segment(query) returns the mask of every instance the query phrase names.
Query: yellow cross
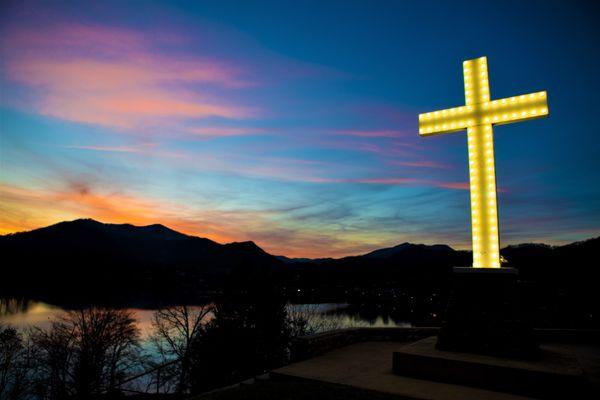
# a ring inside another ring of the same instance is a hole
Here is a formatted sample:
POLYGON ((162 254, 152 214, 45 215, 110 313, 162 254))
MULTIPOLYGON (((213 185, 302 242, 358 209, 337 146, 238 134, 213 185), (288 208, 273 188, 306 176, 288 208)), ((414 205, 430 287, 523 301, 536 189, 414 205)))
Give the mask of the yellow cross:
POLYGON ((419 115, 419 135, 426 136, 451 132, 467 129, 470 183, 473 259, 473 268, 500 268, 499 239, 493 140, 493 125, 515 122, 548 116, 547 95, 545 91, 490 101, 487 61, 486 57, 463 61, 464 82, 466 105, 419 115))

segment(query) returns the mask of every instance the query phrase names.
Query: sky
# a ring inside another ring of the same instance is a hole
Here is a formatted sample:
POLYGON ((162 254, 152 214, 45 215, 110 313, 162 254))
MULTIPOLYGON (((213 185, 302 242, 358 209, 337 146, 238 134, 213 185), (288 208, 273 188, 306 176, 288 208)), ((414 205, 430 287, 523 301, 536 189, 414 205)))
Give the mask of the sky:
POLYGON ((547 89, 550 117, 494 128, 501 245, 531 242, 561 244, 600 235, 600 134, 595 114, 600 107, 599 7, 588 1, 467 2, 455 1, 214 1, 40 2, 8 0, 0 4, 0 235, 79 218, 140 225, 160 223, 185 233, 225 242, 252 240, 268 252, 296 257, 340 257, 404 243, 445 243, 457 248, 471 248, 466 132, 423 138, 418 135, 418 113, 464 105, 462 60, 488 56, 492 100, 547 89))

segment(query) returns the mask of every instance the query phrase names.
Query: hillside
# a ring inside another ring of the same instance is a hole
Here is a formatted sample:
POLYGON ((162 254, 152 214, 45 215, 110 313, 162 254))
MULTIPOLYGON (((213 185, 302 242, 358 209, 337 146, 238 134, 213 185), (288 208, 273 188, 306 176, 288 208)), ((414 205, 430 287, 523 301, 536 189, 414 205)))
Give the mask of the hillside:
POLYGON ((206 288, 206 282, 231 273, 238 269, 261 274, 269 273, 280 262, 251 242, 233 243, 222 245, 208 239, 185 235, 161 225, 135 226, 128 224, 105 224, 89 219, 80 219, 30 231, 0 237, 0 250, 7 261, 2 268, 4 277, 0 284, 0 290, 7 292, 19 292, 47 294, 67 293, 74 297, 81 295, 97 295, 104 298, 117 297, 134 297, 142 292, 151 297, 158 297, 190 293, 206 288))
MULTIPOLYGON (((4 294, 44 295, 61 296, 66 298, 97 297, 108 299, 184 297, 219 289, 222 281, 231 277, 275 280, 283 289, 312 288, 324 292, 335 293, 360 287, 444 287, 448 283, 452 267, 470 265, 471 252, 455 250, 448 246, 404 243, 394 247, 376 250, 363 255, 333 259, 295 259, 270 255, 252 242, 220 244, 208 239, 182 234, 161 225, 135 226, 128 224, 106 224, 89 219, 81 219, 21 233, 0 236, 0 250, 7 262, 3 263, 0 290, 4 294)), ((600 246, 600 237, 563 246, 528 244, 506 247, 501 251, 509 266, 519 269, 523 280, 552 287, 582 288, 586 291, 595 286, 599 274, 592 264, 600 246)))

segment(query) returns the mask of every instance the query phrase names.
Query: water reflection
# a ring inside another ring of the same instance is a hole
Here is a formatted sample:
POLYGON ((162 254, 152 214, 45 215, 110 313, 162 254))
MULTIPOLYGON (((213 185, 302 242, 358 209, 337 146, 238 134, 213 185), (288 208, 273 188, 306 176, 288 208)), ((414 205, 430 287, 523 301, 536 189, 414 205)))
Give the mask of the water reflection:
POLYGON ((30 300, 19 298, 0 298, 0 316, 22 313, 26 312, 30 306, 34 302, 30 300))
POLYGON ((35 326, 43 329, 50 327, 51 320, 65 313, 65 311, 59 307, 44 303, 26 299, 14 299, 16 298, 4 299, 0 299, 0 322, 6 323, 19 328, 27 328, 35 326))
MULTIPOLYGON (((50 328, 52 321, 65 315, 69 310, 55 305, 28 299, 0 298, 0 322, 11 325, 19 329, 27 329, 33 327, 37 327, 43 329, 50 328)), ((129 308, 135 314, 137 325, 141 332, 142 338, 147 338, 152 331, 152 318, 155 310, 151 309, 145 309, 129 308)))
POLYGON ((342 318, 344 327, 348 327, 356 325, 359 326, 378 327, 411 327, 413 324, 407 321, 401 313, 393 306, 385 307, 369 305, 365 305, 343 304, 328 310, 323 313, 327 316, 337 316, 342 318))
MULTIPOLYGON (((409 322, 395 318, 382 310, 378 313, 365 312, 345 303, 316 303, 312 304, 296 304, 287 306, 288 312, 292 314, 297 313, 310 314, 314 324, 322 328, 318 330, 336 329, 352 327, 401 327, 412 326, 409 322)), ((30 299, 0 298, 0 322, 6 323, 21 329, 32 327, 38 327, 44 329, 49 328, 52 321, 66 314, 68 310, 62 307, 30 299)), ((127 308, 136 315, 138 328, 140 329, 143 338, 147 338, 152 332, 152 320, 155 309, 127 308)))

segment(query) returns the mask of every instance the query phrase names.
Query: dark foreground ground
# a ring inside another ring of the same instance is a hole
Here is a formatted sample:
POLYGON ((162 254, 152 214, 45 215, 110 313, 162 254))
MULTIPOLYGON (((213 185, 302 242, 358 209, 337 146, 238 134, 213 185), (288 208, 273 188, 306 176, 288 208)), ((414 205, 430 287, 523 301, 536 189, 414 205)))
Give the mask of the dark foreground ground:
MULTIPOLYGON (((426 399, 449 400, 475 399, 498 400, 524 400, 530 397, 465 386, 429 381, 392 374, 392 352, 408 343, 384 341, 370 341, 352 344, 328 351, 321 355, 274 370, 268 375, 248 381, 243 384, 201 395, 193 398, 198 400, 227 399, 310 399, 426 399)), ((566 349, 575 356, 587 379, 591 384, 592 398, 600 392, 600 343, 563 343, 558 345, 566 349)))
POLYGON ((397 396, 333 384, 309 381, 301 382, 285 382, 266 379, 241 384, 200 395, 182 397, 175 395, 158 395, 152 394, 121 397, 102 397, 101 400, 247 400, 321 400, 356 400, 360 399, 373 400, 387 400, 398 399, 397 396))
POLYGON ((270 380, 256 382, 252 384, 242 385, 228 389, 199 396, 192 398, 195 400, 237 400, 241 399, 290 400, 314 400, 318 399, 331 400, 348 400, 361 399, 384 400, 399 399, 396 396, 332 384, 313 382, 281 382, 270 380))

